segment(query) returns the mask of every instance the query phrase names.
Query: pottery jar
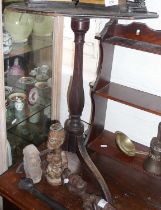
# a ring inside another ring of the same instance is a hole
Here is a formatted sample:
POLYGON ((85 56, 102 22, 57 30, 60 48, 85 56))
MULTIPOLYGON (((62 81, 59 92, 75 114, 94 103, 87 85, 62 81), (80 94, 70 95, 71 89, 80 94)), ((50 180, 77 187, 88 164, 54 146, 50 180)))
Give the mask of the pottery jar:
POLYGON ((33 18, 31 14, 21 13, 17 13, 19 12, 12 11, 5 9, 4 14, 4 25, 6 30, 10 33, 12 37, 14 42, 18 43, 22 43, 27 42, 28 38, 32 31, 33 27, 33 18))
POLYGON ((48 85, 48 83, 46 82, 37 82, 36 81, 35 86, 38 92, 38 103, 42 105, 46 105, 46 104, 50 103, 51 89, 48 85))

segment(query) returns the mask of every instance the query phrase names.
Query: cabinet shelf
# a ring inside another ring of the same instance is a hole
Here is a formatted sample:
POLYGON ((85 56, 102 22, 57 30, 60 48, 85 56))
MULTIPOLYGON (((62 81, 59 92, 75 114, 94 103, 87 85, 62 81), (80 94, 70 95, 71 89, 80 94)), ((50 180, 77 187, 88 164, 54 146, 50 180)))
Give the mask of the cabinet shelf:
POLYGON ((109 99, 125 104, 142 110, 155 114, 160 115, 161 117, 161 97, 157 96, 141 91, 131 88, 115 83, 111 82, 101 89, 96 91, 96 95, 109 99))
POLYGON ((19 112, 17 111, 13 108, 11 108, 7 109, 7 113, 9 116, 8 112, 12 113, 12 116, 8 117, 7 116, 6 124, 8 132, 11 128, 12 128, 25 121, 30 118, 35 116, 36 115, 41 113, 44 109, 48 107, 50 108, 50 105, 44 106, 39 104, 35 105, 34 109, 32 111, 32 106, 31 106, 27 104, 27 106, 26 104, 23 112, 21 111, 19 112))
POLYGON ((30 42, 24 43, 13 43, 11 52, 3 57, 5 58, 5 59, 21 55, 31 52, 32 52, 42 49, 47 48, 52 46, 52 38, 50 37, 42 37, 42 38, 40 37, 32 36, 30 40, 28 41, 30 42))

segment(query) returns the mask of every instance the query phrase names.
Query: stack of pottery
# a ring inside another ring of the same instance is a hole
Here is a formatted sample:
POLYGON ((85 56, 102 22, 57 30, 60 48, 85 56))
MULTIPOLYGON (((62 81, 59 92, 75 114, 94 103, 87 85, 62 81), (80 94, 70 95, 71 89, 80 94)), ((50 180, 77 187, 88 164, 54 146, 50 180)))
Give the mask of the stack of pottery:
POLYGON ((42 82, 46 82, 49 78, 48 74, 49 70, 49 66, 47 65, 42 65, 42 66, 38 68, 36 78, 37 81, 42 82))
POLYGON ((5 55, 10 53, 12 49, 12 41, 13 43, 12 37, 9 32, 8 32, 5 30, 3 30, 3 52, 5 55))

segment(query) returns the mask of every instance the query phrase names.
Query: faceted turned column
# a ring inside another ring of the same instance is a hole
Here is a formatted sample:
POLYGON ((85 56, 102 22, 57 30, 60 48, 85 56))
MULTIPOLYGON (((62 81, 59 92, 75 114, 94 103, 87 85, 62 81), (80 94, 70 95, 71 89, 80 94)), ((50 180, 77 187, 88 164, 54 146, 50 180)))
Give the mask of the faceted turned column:
POLYGON ((71 27, 73 31, 75 36, 75 41, 74 39, 75 44, 75 48, 74 65, 73 75, 69 85, 68 94, 68 101, 69 115, 70 113, 69 119, 67 119, 64 126, 66 133, 66 142, 68 149, 68 151, 73 151, 74 153, 77 147, 76 140, 76 138, 74 137, 83 135, 84 129, 83 123, 81 121, 80 117, 81 117, 84 106, 84 100, 83 79, 83 49, 85 33, 88 31, 89 27, 89 22, 90 22, 88 18, 74 17, 76 18, 72 18, 71 23, 71 27))

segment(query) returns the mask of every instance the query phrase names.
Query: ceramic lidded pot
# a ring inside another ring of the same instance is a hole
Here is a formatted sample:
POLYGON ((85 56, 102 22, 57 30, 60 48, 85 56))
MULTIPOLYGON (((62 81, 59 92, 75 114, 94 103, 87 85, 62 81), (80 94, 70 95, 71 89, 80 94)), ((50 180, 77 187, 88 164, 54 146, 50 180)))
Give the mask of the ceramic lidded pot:
POLYGON ((6 30, 10 33, 12 37, 14 42, 19 43, 27 42, 28 38, 32 31, 33 27, 33 18, 31 14, 21 13, 17 13, 19 12, 12 11, 5 9, 4 14, 4 25, 6 30))

